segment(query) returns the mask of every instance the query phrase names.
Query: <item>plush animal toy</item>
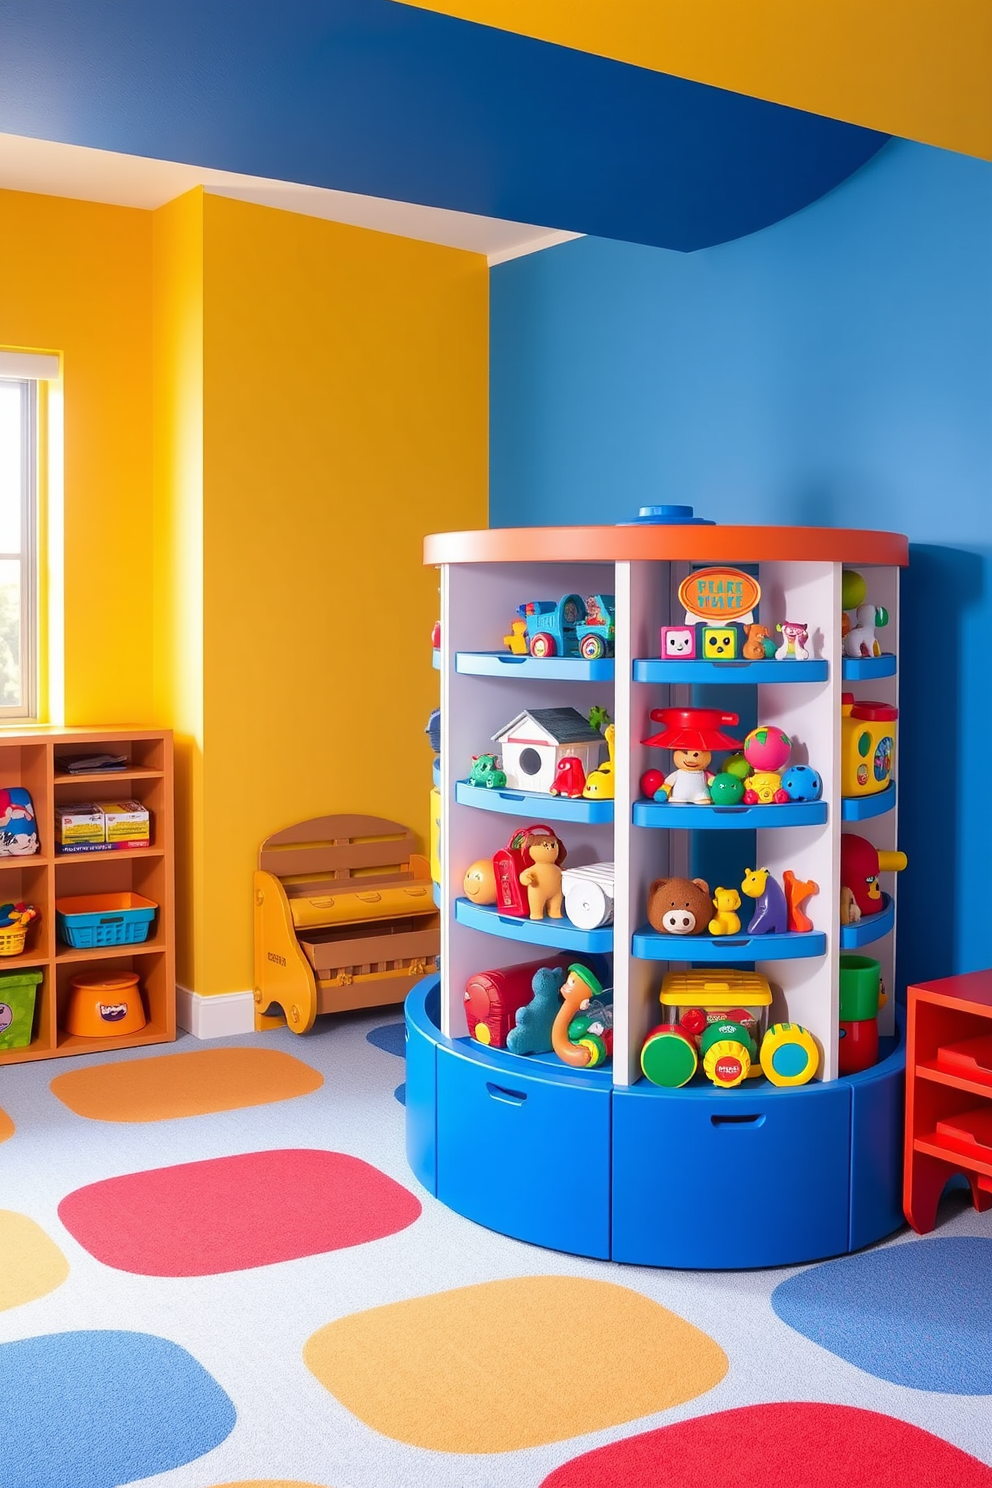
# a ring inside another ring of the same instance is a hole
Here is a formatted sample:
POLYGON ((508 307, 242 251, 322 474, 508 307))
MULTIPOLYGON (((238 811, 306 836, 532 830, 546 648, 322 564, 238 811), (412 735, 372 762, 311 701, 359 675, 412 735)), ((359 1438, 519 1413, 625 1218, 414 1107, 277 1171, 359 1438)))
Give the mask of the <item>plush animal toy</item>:
POLYGON ((707 882, 703 879, 668 878, 655 880, 648 889, 648 920, 657 932, 678 935, 705 934, 714 909, 707 882))
POLYGON ((561 989, 568 974, 563 967, 545 966, 536 971, 532 980, 533 996, 531 1002, 515 1011, 515 1025, 506 1036, 506 1047, 510 1052, 519 1055, 546 1053, 552 1049, 552 1029, 559 1010, 561 989))

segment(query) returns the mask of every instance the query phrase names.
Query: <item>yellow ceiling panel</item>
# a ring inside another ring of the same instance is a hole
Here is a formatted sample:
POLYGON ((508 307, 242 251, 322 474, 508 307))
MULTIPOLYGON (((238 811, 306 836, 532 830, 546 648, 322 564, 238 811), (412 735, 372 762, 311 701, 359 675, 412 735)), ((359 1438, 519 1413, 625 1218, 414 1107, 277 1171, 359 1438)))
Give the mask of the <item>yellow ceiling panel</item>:
POLYGON ((405 0, 422 8, 764 99, 880 131, 992 160, 992 3, 988 0, 405 0))

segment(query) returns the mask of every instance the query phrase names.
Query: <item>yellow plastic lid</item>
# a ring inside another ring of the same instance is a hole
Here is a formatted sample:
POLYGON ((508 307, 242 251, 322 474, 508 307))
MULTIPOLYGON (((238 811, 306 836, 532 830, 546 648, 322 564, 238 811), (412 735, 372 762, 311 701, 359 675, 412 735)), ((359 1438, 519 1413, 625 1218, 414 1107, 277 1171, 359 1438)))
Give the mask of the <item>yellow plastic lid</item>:
POLYGON ((768 1005, 773 1000, 768 980, 756 972, 697 968, 668 973, 663 979, 660 996, 661 1005, 672 1007, 703 1005, 733 1007, 739 1004, 750 1005, 768 1005))

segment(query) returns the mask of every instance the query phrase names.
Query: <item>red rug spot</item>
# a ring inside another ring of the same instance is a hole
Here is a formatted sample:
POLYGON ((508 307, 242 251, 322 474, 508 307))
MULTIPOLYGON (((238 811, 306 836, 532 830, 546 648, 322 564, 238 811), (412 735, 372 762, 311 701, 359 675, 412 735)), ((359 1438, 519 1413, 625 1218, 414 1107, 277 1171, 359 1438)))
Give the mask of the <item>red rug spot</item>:
POLYGON ((352 1156, 328 1151, 288 1149, 256 1152, 140 1172, 98 1182, 70 1193, 59 1206, 59 1215, 69 1232, 89 1253, 108 1266, 134 1274, 177 1277, 212 1275, 255 1268, 365 1243, 399 1232, 420 1217, 421 1205, 412 1193, 371 1165, 352 1156))
POLYGON ((992 1488, 992 1469, 961 1449, 913 1425, 876 1412, 841 1405, 789 1402, 756 1405, 691 1419, 606 1446, 569 1461, 545 1478, 540 1488, 908 1488, 992 1488))

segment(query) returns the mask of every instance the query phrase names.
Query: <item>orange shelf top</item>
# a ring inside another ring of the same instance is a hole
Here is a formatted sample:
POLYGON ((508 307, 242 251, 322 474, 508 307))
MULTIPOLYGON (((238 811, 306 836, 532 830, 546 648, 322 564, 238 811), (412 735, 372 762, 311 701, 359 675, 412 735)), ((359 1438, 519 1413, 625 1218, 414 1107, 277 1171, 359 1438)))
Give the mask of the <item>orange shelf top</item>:
POLYGON ((714 525, 637 524, 615 526, 571 527, 497 528, 428 535, 424 544, 424 564, 432 565, 460 563, 599 562, 642 560, 666 560, 744 562, 809 560, 852 564, 906 566, 908 562, 908 538, 903 535, 877 531, 834 528, 714 525))

